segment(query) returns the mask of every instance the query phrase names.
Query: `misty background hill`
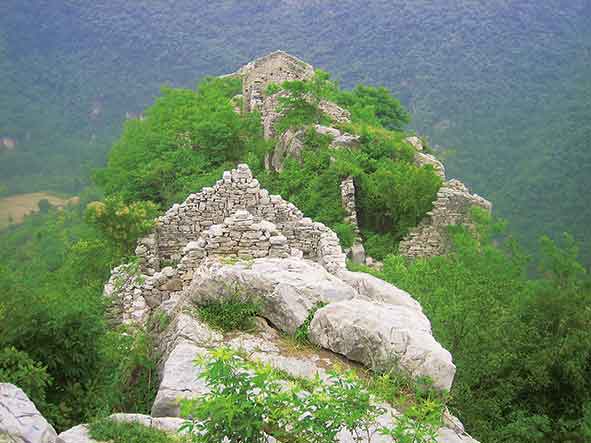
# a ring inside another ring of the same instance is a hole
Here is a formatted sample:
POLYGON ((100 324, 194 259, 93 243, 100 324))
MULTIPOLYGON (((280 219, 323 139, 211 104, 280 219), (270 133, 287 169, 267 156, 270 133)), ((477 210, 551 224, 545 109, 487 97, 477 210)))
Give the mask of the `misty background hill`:
POLYGON ((228 73, 256 57, 280 48, 334 74, 346 88, 360 82, 389 87, 413 115, 412 128, 429 137, 432 146, 443 150, 449 177, 457 176, 494 203, 497 214, 508 219, 514 231, 531 245, 540 234, 570 231, 581 244, 587 264, 591 259, 591 205, 591 3, 587 0, 556 1, 512 0, 471 1, 342 1, 299 0, 238 2, 233 0, 214 2, 187 0, 101 0, 95 1, 3 0, 0 9, 0 136, 0 187, 5 194, 50 190, 74 194, 88 184, 91 170, 104 163, 110 145, 120 133, 125 117, 137 115, 154 99, 162 85, 193 87, 200 77, 228 73))

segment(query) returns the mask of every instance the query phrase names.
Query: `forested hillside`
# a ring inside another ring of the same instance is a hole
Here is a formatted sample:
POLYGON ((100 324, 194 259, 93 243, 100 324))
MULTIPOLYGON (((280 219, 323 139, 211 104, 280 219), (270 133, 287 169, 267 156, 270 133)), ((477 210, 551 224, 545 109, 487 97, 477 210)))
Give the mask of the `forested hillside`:
POLYGON ((90 168, 104 163, 109 144, 115 139, 127 112, 137 114, 157 95, 160 85, 192 86, 199 77, 227 73, 254 57, 280 47, 334 73, 347 88, 359 82, 386 86, 395 91, 412 114, 414 127, 431 138, 431 145, 454 149, 447 161, 448 173, 460 177, 494 202, 497 213, 508 218, 517 232, 531 244, 541 233, 571 231, 588 252, 591 214, 586 198, 589 191, 591 83, 591 4, 585 0, 567 2, 522 0, 409 2, 299 1, 206 2, 198 1, 127 1, 68 2, 4 0, 0 8, 0 90, 2 94, 0 137, 9 136, 17 141, 16 150, 0 154, 0 183, 8 193, 51 189, 76 193, 87 181, 90 168))

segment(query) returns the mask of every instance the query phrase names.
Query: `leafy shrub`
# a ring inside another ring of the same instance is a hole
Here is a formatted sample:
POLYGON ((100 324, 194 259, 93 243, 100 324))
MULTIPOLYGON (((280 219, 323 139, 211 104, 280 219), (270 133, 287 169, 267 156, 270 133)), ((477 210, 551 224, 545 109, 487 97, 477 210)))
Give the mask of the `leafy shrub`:
POLYGON ((352 122, 369 124, 375 126, 382 126, 387 129, 394 130, 402 130, 410 121, 410 116, 398 100, 391 95, 388 89, 381 87, 377 87, 362 85, 358 85, 351 91, 340 91, 336 98, 338 104, 348 109, 351 113, 352 122))
POLYGON ((361 186, 358 194, 361 219, 365 229, 381 233, 389 233, 397 240, 401 239, 411 227, 416 226, 428 211, 432 208, 432 204, 441 185, 441 178, 429 169, 421 168, 405 162, 396 162, 383 160, 376 171, 361 177, 361 186))
POLYGON ((186 440, 179 436, 162 431, 154 428, 150 428, 138 423, 120 422, 108 419, 101 419, 90 424, 89 431, 91 438, 98 441, 108 441, 114 443, 178 443, 186 440))
POLYGON ((197 308, 198 315, 201 319, 212 327, 226 332, 236 330, 248 331, 253 329, 255 325, 254 321, 255 317, 259 315, 262 309, 262 304, 257 298, 249 294, 239 293, 236 289, 224 295, 218 300, 212 301, 197 308))
POLYGON ((364 240, 363 244, 367 255, 378 260, 382 260, 387 256, 396 251, 397 245, 397 239, 393 234, 389 233, 379 234, 365 231, 363 234, 364 240))
POLYGON ((211 389, 210 393, 194 400, 181 401, 181 415, 188 418, 184 428, 190 431, 194 442, 210 443, 228 440, 249 443, 266 441, 265 432, 284 442, 335 442, 337 434, 343 427, 355 433, 372 423, 380 410, 371 404, 368 392, 363 389, 353 373, 333 374, 329 385, 317 380, 309 382, 312 389, 305 391, 294 382, 286 386, 282 381, 281 374, 267 366, 247 362, 244 358, 230 350, 224 348, 212 351, 212 360, 197 362, 205 368, 201 375, 211 389))
POLYGON ((499 234, 500 227, 491 220, 480 217, 477 232, 460 227, 451 230, 454 248, 450 255, 408 262, 401 257, 389 256, 384 263, 383 276, 389 281, 413 294, 421 303, 432 323, 435 336, 452 353, 458 369, 452 390, 451 406, 474 434, 484 441, 569 442, 584 441, 585 405, 591 400, 591 385, 588 375, 591 352, 591 321, 588 304, 591 288, 584 270, 576 260, 577 248, 567 236, 561 248, 548 239, 543 239, 543 255, 540 260, 541 274, 535 278, 530 277, 530 270, 535 267, 512 240, 499 234))
POLYGON ((207 79, 199 84, 197 90, 163 88, 161 97, 148 109, 144 120, 131 120, 126 123, 122 136, 112 148, 107 167, 95 173, 95 179, 105 190, 107 196, 120 194, 124 202, 149 200, 167 206, 181 195, 186 195, 218 178, 224 168, 241 159, 247 150, 257 146, 262 138, 260 121, 255 114, 242 116, 233 111, 232 94, 239 91, 239 81, 231 78, 218 79, 207 79), (207 177, 207 183, 203 183, 203 177, 207 177))
POLYGON ((158 207, 153 203, 148 201, 144 202, 134 202, 127 205, 120 196, 111 196, 106 198, 104 202, 92 202, 87 206, 86 215, 88 222, 96 224, 103 232, 107 238, 111 239, 113 243, 118 244, 122 247, 123 251, 131 252, 137 241, 137 239, 149 232, 153 226, 154 219, 158 211, 158 207))
POLYGON ((0 350, 0 382, 13 384, 22 389, 38 408, 42 409, 45 405, 46 389, 52 382, 51 378, 44 367, 40 363, 33 360, 24 352, 19 351, 13 347, 7 347, 0 350))

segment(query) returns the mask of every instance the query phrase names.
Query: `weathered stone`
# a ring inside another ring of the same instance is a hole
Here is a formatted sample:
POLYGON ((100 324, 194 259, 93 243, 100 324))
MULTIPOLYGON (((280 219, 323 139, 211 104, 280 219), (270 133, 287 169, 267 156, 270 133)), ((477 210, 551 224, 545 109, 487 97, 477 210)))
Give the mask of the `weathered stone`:
POLYGON ((429 165, 434 169, 435 173, 441 177, 444 181, 446 179, 445 170, 443 165, 435 156, 421 152, 416 152, 414 158, 415 164, 421 167, 429 165))
POLYGON ((96 440, 92 439, 89 432, 88 426, 83 424, 74 427, 68 430, 61 433, 57 438, 56 443, 96 443, 96 440))
POLYGON ((55 443, 57 435, 54 429, 40 413, 33 403, 21 389, 14 385, 6 383, 0 383, 0 438, 6 438, 6 441, 17 443, 55 443))
POLYGON ((422 140, 418 137, 416 136, 406 137, 405 140, 406 142, 413 146, 416 151, 423 151, 424 148, 422 140))
POLYGON ((279 329, 292 334, 303 322, 312 308, 319 302, 329 303, 356 297, 356 292, 351 287, 326 271, 322 266, 310 261, 290 257, 284 259, 264 258, 255 260, 251 263, 224 264, 220 263, 204 263, 197 271, 192 284, 187 294, 195 303, 200 304, 226 296, 236 291, 245 294, 252 294, 261 298, 264 304, 263 316, 279 329))
POLYGON ((429 376, 432 380, 436 388, 450 390, 455 372, 451 356, 432 336, 429 321, 421 312, 403 305, 379 304, 360 299, 354 299, 330 304, 316 312, 310 326, 310 338, 314 343, 341 354, 352 360, 361 362, 367 366, 381 368, 398 366, 413 376, 429 376))

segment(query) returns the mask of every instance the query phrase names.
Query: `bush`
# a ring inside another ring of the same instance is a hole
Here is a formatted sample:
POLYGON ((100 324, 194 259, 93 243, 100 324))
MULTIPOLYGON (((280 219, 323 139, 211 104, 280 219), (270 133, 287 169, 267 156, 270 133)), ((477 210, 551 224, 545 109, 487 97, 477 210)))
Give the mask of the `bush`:
POLYGON ((45 368, 40 363, 33 360, 24 352, 19 351, 13 347, 6 347, 0 350, 0 382, 14 384, 23 390, 39 409, 43 409, 45 405, 47 387, 51 385, 52 381, 45 368))
POLYGON ((224 440, 257 443, 266 441, 265 434, 269 434, 284 442, 336 442, 338 432, 343 428, 355 432, 373 422, 380 409, 371 404, 369 394, 361 386, 353 373, 333 374, 330 383, 325 384, 318 379, 306 383, 308 390, 303 389, 298 383, 285 384, 281 373, 260 364, 247 362, 244 358, 230 350, 224 348, 213 351, 211 360, 197 362, 205 368, 200 377, 207 382, 212 391, 194 400, 181 401, 181 414, 188 419, 184 428, 190 431, 194 442, 207 443, 216 443, 224 440))
POLYGON ((333 224, 332 228, 338 236, 340 241, 341 246, 346 249, 351 247, 355 243, 356 237, 355 231, 353 226, 349 223, 338 223, 334 225, 333 224))
POLYGON ((408 231, 412 227, 416 226, 428 211, 432 208, 432 204, 441 185, 441 179, 432 170, 421 168, 405 162, 395 162, 388 160, 383 160, 376 171, 362 176, 358 199, 362 225, 365 229, 380 233, 390 233, 395 240, 400 240, 408 231))

